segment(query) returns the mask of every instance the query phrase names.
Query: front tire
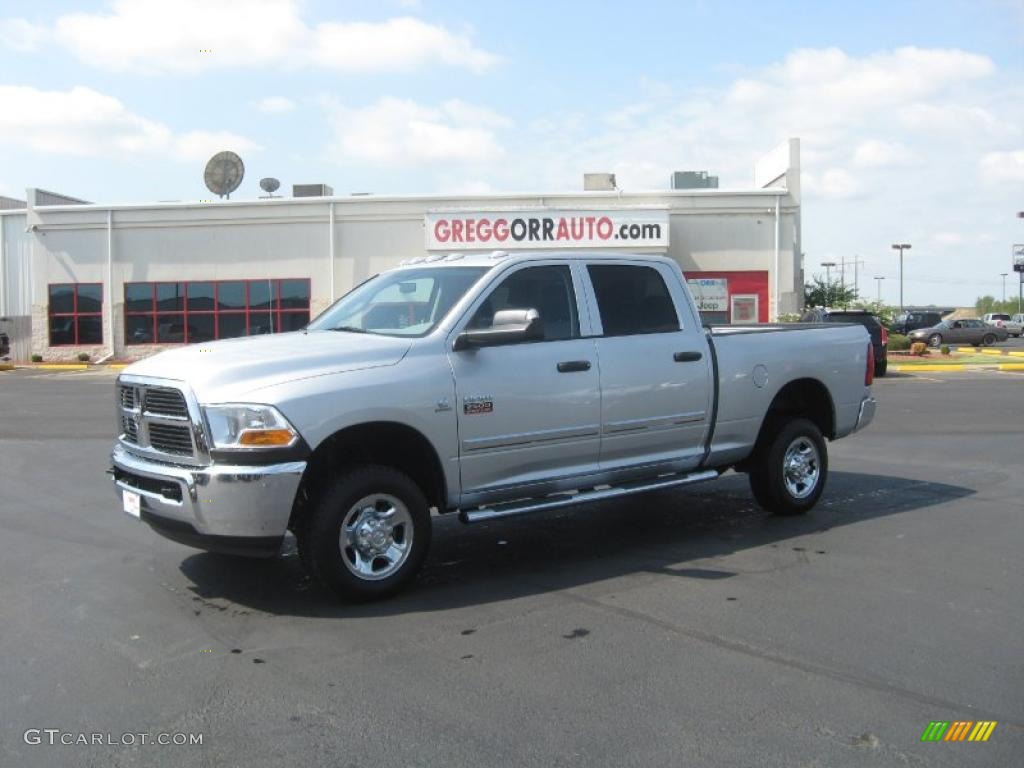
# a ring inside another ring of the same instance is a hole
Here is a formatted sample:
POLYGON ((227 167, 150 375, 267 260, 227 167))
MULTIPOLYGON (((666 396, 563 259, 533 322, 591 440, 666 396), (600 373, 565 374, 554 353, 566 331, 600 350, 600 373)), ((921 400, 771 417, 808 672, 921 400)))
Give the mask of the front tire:
POLYGON ((368 465, 354 468, 340 476, 321 493, 304 524, 302 535, 297 537, 302 561, 318 581, 345 600, 360 602, 385 598, 401 590, 413 579, 422 565, 430 545, 431 523, 428 503, 421 489, 407 475, 391 467, 368 465))
POLYGON ((939 334, 932 334, 928 340, 928 345, 933 348, 939 348, 942 342, 942 336, 939 334))
POLYGON ((808 419, 796 418, 766 426, 768 437, 753 460, 749 474, 750 487, 759 506, 776 515, 785 516, 804 514, 814 506, 823 492, 828 472, 828 460, 826 444, 818 427, 808 419))
POLYGON ((995 342, 995 336, 990 334, 986 334, 982 340, 982 344, 987 347, 992 346, 995 342))

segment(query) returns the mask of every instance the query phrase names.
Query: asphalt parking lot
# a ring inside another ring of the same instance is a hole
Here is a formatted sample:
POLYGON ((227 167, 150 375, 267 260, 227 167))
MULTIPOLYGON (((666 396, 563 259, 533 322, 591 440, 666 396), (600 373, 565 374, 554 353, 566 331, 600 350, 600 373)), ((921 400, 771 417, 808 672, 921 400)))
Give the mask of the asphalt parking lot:
POLYGON ((832 473, 823 501, 806 519, 771 519, 754 506, 743 476, 729 475, 716 483, 469 529, 447 517, 438 521, 430 562, 413 590, 390 602, 367 606, 340 606, 306 581, 292 551, 275 561, 248 561, 201 553, 164 540, 121 513, 104 471, 113 434, 112 379, 108 373, 0 373, 0 653, 0 764, 15 766, 245 765, 250 766, 506 765, 987 766, 1019 764, 1024 741, 1024 508, 1024 375, 990 372, 891 376, 876 383, 879 417, 868 431, 831 446, 832 473), (25 744, 25 730, 48 728, 74 734, 202 733, 202 746, 25 744), (922 731, 931 720, 998 721, 987 743, 921 743, 922 731))

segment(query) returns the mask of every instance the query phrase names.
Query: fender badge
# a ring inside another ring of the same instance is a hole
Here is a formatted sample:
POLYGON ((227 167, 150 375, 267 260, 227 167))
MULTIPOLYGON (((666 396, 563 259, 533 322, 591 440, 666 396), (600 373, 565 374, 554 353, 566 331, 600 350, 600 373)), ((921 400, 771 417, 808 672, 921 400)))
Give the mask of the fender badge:
POLYGON ((441 398, 436 402, 435 412, 451 411, 451 405, 448 398, 441 398))
POLYGON ((478 396, 474 397, 466 397, 463 401, 463 410, 465 415, 473 415, 484 414, 493 412, 493 400, 491 396, 478 396))

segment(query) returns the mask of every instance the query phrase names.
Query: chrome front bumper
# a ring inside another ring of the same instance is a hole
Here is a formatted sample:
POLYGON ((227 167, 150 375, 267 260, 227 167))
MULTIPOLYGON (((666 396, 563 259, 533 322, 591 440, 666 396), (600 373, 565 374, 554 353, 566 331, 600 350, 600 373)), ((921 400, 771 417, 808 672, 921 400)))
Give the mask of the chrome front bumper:
POLYGON ((166 537, 200 548, 254 554, 273 554, 284 535, 297 491, 306 465, 304 461, 259 466, 221 465, 190 467, 168 464, 138 457, 117 444, 112 453, 114 483, 121 498, 125 490, 136 493, 141 497, 141 518, 166 537))
POLYGON ((868 396, 862 400, 859 411, 856 424, 854 428, 855 432, 867 427, 873 420, 876 412, 877 402, 874 397, 868 396))

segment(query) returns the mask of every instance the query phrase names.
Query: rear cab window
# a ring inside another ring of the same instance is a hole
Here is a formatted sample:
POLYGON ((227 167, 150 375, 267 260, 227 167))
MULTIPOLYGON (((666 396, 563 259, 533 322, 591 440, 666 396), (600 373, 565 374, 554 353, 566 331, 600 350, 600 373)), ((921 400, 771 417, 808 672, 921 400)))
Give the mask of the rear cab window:
POLYGON ((618 336, 672 332, 681 330, 675 304, 664 279, 658 270, 650 266, 623 264, 588 264, 587 268, 600 316, 604 336, 618 336))

